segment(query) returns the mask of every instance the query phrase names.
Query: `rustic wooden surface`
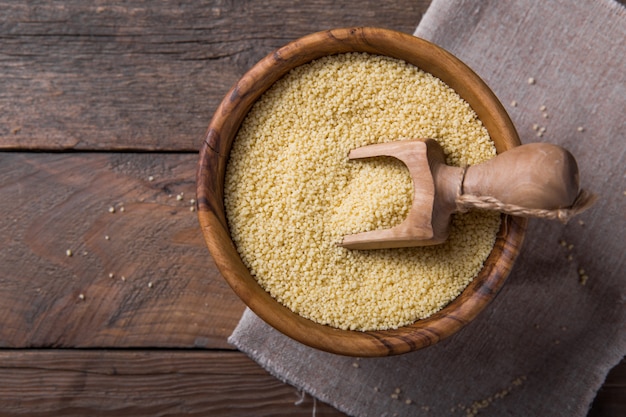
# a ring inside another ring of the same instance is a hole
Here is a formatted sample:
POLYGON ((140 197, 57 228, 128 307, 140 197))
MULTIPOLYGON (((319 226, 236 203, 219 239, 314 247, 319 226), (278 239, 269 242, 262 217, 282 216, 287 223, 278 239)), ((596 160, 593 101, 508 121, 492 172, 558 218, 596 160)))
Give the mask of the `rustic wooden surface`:
MULTIPOLYGON (((430 1, 399 0, 381 7, 378 1, 343 2, 325 1, 296 2, 281 0, 258 2, 230 1, 128 2, 32 1, 0 1, 0 214, 0 380, 0 416, 32 416, 311 415, 338 416, 342 413, 302 395, 271 376, 225 342, 244 308, 221 278, 204 246, 193 207, 196 156, 210 117, 227 90, 255 61, 288 41, 306 34, 334 27, 372 25, 412 33, 430 1)), ((599 392, 590 417, 625 415, 626 365, 616 366, 599 392)))

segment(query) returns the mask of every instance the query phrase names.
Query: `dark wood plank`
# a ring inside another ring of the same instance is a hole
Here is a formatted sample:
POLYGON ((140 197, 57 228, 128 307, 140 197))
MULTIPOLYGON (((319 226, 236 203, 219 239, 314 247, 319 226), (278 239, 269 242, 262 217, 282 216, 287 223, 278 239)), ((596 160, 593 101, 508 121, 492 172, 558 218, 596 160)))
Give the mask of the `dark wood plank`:
POLYGON ((225 341, 245 308, 218 273, 202 239, 195 212, 190 211, 195 191, 194 177, 197 158, 196 154, 41 153, 0 153, 0 213, 4 214, 0 227, 0 347, 194 347, 231 348, 225 341))
POLYGON ((626 360, 623 359, 619 364, 610 371, 603 385, 598 392, 587 417, 619 417, 626 416, 626 360))
POLYGON ((354 26, 379 26, 412 33, 431 0, 401 0, 382 4, 376 0, 350 1, 318 0, 295 3, 291 0, 255 1, 213 1, 147 2, 140 0, 111 4, 94 4, 77 0, 16 2, 0 0, 1 19, 0 26, 0 149, 100 149, 197 150, 214 109, 233 83, 258 60, 276 48, 306 34, 335 27, 354 26))
MULTIPOLYGON (((0 350, 0 404, 0 416, 152 416, 184 415, 189 416, 311 416, 315 406, 315 416, 343 416, 344 414, 323 403, 301 394, 296 389, 277 380, 240 352, 221 352, 197 350, 103 350, 0 350)), ((620 417, 626 414, 626 404, 624 397, 626 366, 622 363, 611 372, 604 387, 601 390, 588 417, 620 417)))
POLYGON ((144 351, 56 350, 12 351, 0 351, 0 416, 56 417, 97 416, 163 417, 168 416, 300 416, 337 417, 345 415, 328 405, 304 396, 294 388, 281 382, 267 373, 243 354, 238 352, 186 351, 144 351))

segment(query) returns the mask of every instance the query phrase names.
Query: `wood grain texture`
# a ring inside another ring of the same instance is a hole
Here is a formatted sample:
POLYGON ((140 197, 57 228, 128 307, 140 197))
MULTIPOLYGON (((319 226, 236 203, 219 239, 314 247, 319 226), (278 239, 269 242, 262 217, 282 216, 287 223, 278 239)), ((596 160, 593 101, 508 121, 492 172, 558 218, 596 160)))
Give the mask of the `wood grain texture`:
POLYGON ((104 149, 197 150, 208 122, 219 101, 236 80, 257 61, 276 48, 306 34, 335 27, 364 25, 386 27, 411 33, 429 4, 427 0, 401 0, 381 5, 379 1, 367 0, 358 2, 325 0, 303 1, 211 1, 149 2, 143 1, 86 3, 76 0, 63 1, 0 1, 1 18, 0 85, 0 149, 104 149))
POLYGON ((56 154, 0 153, 0 211, 4 217, 0 225, 0 315, 3 319, 0 334, 0 347, 207 347, 229 348, 225 340, 236 324, 244 306, 232 293, 217 271, 203 242, 193 207, 196 154, 170 154, 60 153, 56 154))
POLYGON ((335 409, 308 396, 304 396, 294 388, 281 382, 267 373, 241 352, 190 351, 178 350, 174 351, 26 350, 22 351, 0 351, 0 416, 51 417, 64 416, 68 417, 89 416, 93 417, 118 416, 140 417, 197 416, 229 417, 238 416, 317 416, 337 417, 345 415, 335 409))
MULTIPOLYGON (((244 308, 218 274, 201 240, 195 216, 187 216, 188 190, 193 194, 193 171, 202 137, 212 113, 231 85, 257 60, 291 40, 314 31, 356 25, 385 27, 412 33, 430 0, 401 0, 383 4, 372 0, 356 2, 267 0, 256 2, 233 0, 150 2, 139 0, 88 3, 75 0, 0 1, 0 149, 21 151, 0 153, 0 315, 0 407, 0 416, 192 416, 313 415, 310 396, 299 406, 293 406, 300 396, 237 352, 167 351, 146 349, 165 346, 231 349, 226 340, 244 308), (190 151, 188 155, 105 153, 124 149, 190 151), (103 153, 34 154, 30 150, 95 150, 103 153), (109 217, 108 206, 123 203, 130 217, 109 217), (79 347, 94 349, 13 349, 8 347, 79 347), (115 269, 117 280, 108 283, 108 269, 115 269), (125 287, 119 282, 123 270, 129 274, 125 287), (178 192, 185 192, 185 202, 174 202, 178 192), (153 289, 150 293, 146 283, 156 277, 153 289), (64 256, 69 247, 75 252, 71 258, 64 256), (197 322, 198 331, 187 330, 197 322), (201 311, 205 321, 196 321, 201 311)), ((589 416, 623 416, 626 369, 623 362, 609 376, 589 416)), ((317 415, 340 416, 339 412, 317 402, 317 415)))
MULTIPOLYGON (((302 395, 292 387, 282 383, 270 375, 242 353, 194 350, 119 350, 40 349, 36 350, 0 350, 0 401, 2 405, 0 417, 111 416, 226 416, 311 416, 314 407, 317 416, 345 416, 328 405, 305 396, 301 404, 302 395)), ((626 366, 623 362, 610 373, 590 412, 589 417, 622 417, 626 408, 623 394, 626 366)))

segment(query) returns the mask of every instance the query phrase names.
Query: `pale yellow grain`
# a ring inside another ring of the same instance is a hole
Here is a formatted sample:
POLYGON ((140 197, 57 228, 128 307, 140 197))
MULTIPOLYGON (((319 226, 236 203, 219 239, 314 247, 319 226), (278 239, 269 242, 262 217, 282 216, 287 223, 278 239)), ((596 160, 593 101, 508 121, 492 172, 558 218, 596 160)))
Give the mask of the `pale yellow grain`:
POLYGON ((460 166, 479 163, 495 156, 495 148, 484 127, 467 103, 438 79, 401 61, 363 54, 343 54, 318 60, 293 70, 272 86, 255 104, 242 124, 232 148, 226 172, 224 201, 231 235, 244 262, 256 279, 275 299, 303 317, 341 329, 366 330, 395 328, 429 316, 438 311, 465 288, 481 268, 493 245, 500 220, 498 214, 473 212, 453 217, 450 238, 444 244, 432 247, 371 251, 352 251, 336 246, 344 234, 390 227, 404 220, 412 201, 412 183, 405 166, 393 158, 378 158, 366 161, 348 161, 348 150, 364 145, 418 137, 436 139, 443 146, 449 164, 460 166))

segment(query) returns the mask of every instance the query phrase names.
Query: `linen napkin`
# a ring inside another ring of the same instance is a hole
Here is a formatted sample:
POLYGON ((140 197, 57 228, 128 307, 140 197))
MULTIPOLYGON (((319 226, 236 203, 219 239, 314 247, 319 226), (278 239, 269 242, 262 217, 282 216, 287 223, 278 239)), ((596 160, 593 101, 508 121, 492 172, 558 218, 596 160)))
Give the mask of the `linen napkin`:
POLYGON ((595 206, 566 225, 551 221, 531 219, 522 253, 501 292, 480 316, 457 334, 433 346, 408 354, 385 358, 351 358, 322 352, 302 345, 277 332, 247 309, 229 341, 278 378, 352 416, 584 416, 609 370, 626 354, 625 310, 626 176, 626 12, 623 6, 611 0, 567 1, 434 0, 414 34, 436 43, 460 58, 483 78, 507 108, 524 143, 542 141, 562 145, 577 157, 583 187, 600 195, 595 206))

